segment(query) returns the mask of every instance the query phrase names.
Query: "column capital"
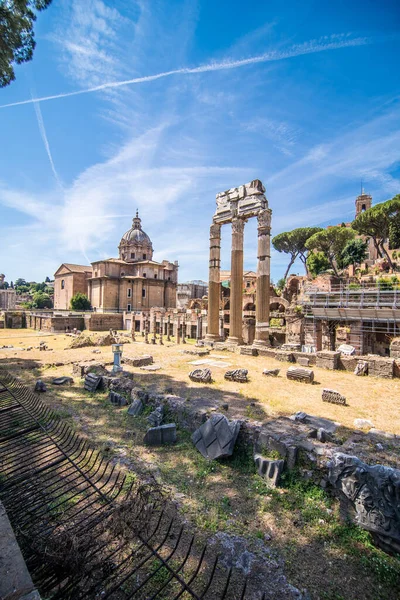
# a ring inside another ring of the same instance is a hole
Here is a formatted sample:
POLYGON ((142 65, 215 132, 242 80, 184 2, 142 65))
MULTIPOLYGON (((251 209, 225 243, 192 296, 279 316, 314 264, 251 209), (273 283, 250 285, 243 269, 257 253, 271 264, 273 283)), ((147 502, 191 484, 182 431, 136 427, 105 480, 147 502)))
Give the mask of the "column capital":
POLYGON ((238 233, 239 234, 243 234, 244 230, 245 221, 244 220, 237 217, 232 219, 232 233, 234 234, 238 233))
POLYGON ((221 225, 219 224, 212 223, 210 227, 210 238, 220 238, 221 236, 221 225))
POLYGON ((257 215, 258 226, 258 230, 261 231, 264 229, 270 228, 271 226, 271 222, 272 210, 270 209, 265 209, 260 211, 257 215))

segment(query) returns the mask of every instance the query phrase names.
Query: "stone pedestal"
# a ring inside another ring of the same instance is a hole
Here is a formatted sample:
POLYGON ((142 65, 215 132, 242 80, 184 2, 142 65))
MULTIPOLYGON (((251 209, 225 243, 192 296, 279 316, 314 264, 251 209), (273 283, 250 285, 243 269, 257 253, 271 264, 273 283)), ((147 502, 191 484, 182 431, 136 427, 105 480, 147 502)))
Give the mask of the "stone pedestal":
POLYGON ((257 214, 258 226, 258 258, 256 288, 256 321, 255 338, 253 344, 255 347, 260 346, 269 346, 269 309, 270 275, 270 241, 271 219, 272 210, 268 209, 264 209, 257 214))
POLYGON ((243 244, 244 220, 235 217, 232 221, 232 236, 231 259, 230 303, 230 333, 227 342, 231 344, 239 345, 243 343, 242 330, 242 313, 243 291, 243 244))
POLYGON ((221 233, 221 226, 213 223, 210 228, 210 249, 209 272, 208 305, 208 329, 206 337, 206 340, 211 341, 216 341, 220 339, 219 334, 219 315, 220 293, 220 255, 221 233))

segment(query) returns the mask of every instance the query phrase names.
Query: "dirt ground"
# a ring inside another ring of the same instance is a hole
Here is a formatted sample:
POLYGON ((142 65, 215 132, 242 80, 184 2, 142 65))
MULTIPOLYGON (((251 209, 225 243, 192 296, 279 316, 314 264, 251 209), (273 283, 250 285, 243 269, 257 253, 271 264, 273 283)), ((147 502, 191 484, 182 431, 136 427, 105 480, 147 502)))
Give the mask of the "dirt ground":
MULTIPOLYGON (((53 377, 72 374, 72 362, 92 360, 110 364, 112 360, 111 346, 99 347, 100 353, 93 353, 94 348, 68 349, 72 337, 22 330, 0 330, 0 345, 14 345, 13 349, 0 349, 0 366, 31 386, 39 376, 48 386, 48 392, 42 395, 43 401, 78 432, 92 441, 107 457, 141 476, 150 473, 165 486, 179 506, 181 514, 206 537, 221 532, 263 542, 270 551, 284 561, 286 577, 294 586, 307 590, 312 600, 397 600, 400 596, 400 559, 388 556, 373 546, 368 533, 339 521, 339 504, 319 487, 301 480, 295 474, 284 476, 281 487, 271 490, 255 472, 252 454, 237 450, 231 459, 208 462, 196 451, 187 432, 178 428, 178 442, 172 446, 149 448, 143 444, 143 436, 148 426, 145 413, 139 418, 130 417, 125 409, 111 406, 104 391, 92 395, 83 390, 83 382, 75 376, 72 386, 52 386, 53 377), (49 345, 49 351, 25 350, 44 340, 49 345)), ((183 350, 193 349, 193 344, 156 346, 140 341, 124 345, 123 356, 152 355, 161 369, 152 373, 137 368, 123 367, 134 373, 134 381, 143 388, 176 394, 187 399, 216 397, 229 403, 229 414, 262 421, 281 415, 302 411, 339 421, 347 430, 352 430, 354 418, 370 419, 376 428, 400 434, 400 416, 397 410, 400 381, 356 377, 351 373, 314 368, 316 383, 309 385, 287 380, 285 375, 288 365, 269 358, 244 356, 226 352, 214 352, 205 357, 184 354, 183 350), (187 374, 197 366, 191 362, 211 358, 221 365, 211 367, 214 383, 205 386, 191 382, 187 374), (346 396, 349 406, 345 407, 322 403, 321 396, 322 387, 335 389, 346 396), (241 384, 225 381, 223 375, 228 368, 246 368, 249 372, 249 383, 241 384), (261 374, 264 368, 281 368, 279 378, 267 378, 261 374)), ((377 461, 385 461, 384 453, 377 461)))

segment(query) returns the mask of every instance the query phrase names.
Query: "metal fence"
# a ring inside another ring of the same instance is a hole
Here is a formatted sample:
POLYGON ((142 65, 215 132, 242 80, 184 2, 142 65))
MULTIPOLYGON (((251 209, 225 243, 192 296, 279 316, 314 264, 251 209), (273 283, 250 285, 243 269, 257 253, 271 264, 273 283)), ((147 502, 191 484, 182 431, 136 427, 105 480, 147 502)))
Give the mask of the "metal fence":
POLYGON ((141 484, 134 478, 130 480, 79 437, 40 401, 38 396, 9 375, 0 371, 0 498, 5 506, 33 580, 43 597, 59 600, 109 599, 116 600, 141 599, 226 599, 265 598, 261 591, 252 589, 240 571, 223 567, 220 559, 210 548, 196 540, 188 528, 184 528, 156 483, 141 484))

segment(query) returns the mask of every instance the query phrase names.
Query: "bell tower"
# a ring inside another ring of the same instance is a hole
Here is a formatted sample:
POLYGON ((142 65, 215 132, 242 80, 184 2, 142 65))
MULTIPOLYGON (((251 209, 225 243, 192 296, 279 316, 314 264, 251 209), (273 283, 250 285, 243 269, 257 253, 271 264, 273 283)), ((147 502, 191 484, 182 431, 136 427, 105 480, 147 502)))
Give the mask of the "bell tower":
POLYGON ((365 193, 364 189, 361 190, 361 194, 357 197, 355 202, 356 212, 355 216, 357 217, 360 213, 364 212, 370 208, 371 208, 372 204, 372 196, 368 194, 365 193))

